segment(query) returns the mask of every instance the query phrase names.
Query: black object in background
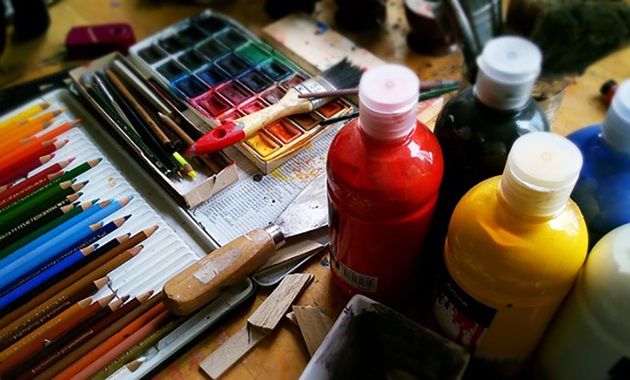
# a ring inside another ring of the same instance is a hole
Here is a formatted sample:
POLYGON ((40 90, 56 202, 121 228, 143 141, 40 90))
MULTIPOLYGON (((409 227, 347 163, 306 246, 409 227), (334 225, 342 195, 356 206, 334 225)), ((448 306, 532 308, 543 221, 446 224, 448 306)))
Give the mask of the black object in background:
POLYGON ((313 13, 315 9, 315 5, 318 0, 266 0, 264 5, 264 9, 271 18, 275 19, 279 19, 291 13, 301 11, 309 14, 313 13))
POLYGON ((11 0, 11 4, 14 10, 13 20, 14 32, 17 38, 22 39, 28 39, 38 37, 46 32, 50 24, 50 18, 46 2, 43 0, 11 0))
POLYGON ((71 83, 71 79, 68 74, 69 70, 64 70, 52 74, 0 90, 0 114, 3 114, 47 93, 55 89, 62 88, 67 88, 71 83))

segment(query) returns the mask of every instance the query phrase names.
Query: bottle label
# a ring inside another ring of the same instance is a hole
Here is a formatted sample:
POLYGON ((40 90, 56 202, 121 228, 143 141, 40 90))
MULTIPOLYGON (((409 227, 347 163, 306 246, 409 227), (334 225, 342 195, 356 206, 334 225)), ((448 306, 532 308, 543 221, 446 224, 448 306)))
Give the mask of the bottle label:
POLYGON ((613 368, 608 371, 608 375, 609 375, 608 379, 615 380, 630 379, 630 359, 623 357, 617 362, 613 368))
POLYGON ((474 352, 481 341, 485 332, 489 327, 497 311, 497 310, 486 305, 474 299, 458 286, 445 268, 439 277, 437 290, 434 302, 434 314, 438 324, 448 338, 465 347, 470 351, 474 352))
POLYGON ((351 269, 336 258, 336 252, 337 238, 339 230, 338 219, 339 216, 332 203, 328 197, 329 224, 331 228, 330 231, 330 247, 331 267, 334 272, 348 284, 361 291, 376 293, 378 286, 378 278, 376 277, 364 275, 351 269))
POLYGON ((364 275, 351 269, 339 261, 334 258, 334 254, 331 254, 332 259, 331 266, 334 272, 339 276, 345 280, 345 282, 359 290, 367 292, 376 293, 378 285, 378 278, 376 277, 364 275))

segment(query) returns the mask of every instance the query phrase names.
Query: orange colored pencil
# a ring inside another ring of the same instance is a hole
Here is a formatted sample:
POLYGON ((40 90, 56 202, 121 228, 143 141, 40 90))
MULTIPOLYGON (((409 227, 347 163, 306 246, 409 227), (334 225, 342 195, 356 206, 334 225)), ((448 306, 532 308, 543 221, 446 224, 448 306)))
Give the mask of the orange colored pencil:
POLYGON ((82 344, 51 365, 43 371, 36 370, 38 379, 50 379, 72 365, 108 339, 153 308, 162 301, 159 295, 151 297, 152 291, 138 296, 123 306, 117 311, 115 316, 111 316, 110 323, 106 327, 102 323, 98 323, 93 327, 99 331, 87 341, 82 344))
POLYGON ((119 245, 105 253, 56 283, 34 297, 26 303, 0 318, 0 328, 4 329, 6 326, 14 324, 24 314, 35 308, 59 292, 63 290, 102 267, 109 268, 118 262, 109 262, 116 258, 122 253, 134 247, 149 237, 158 229, 157 225, 139 232, 130 238, 127 234, 118 237, 119 245))
POLYGON ((43 122, 28 122, 21 124, 19 129, 15 132, 5 137, 0 144, 0 153, 5 154, 10 151, 9 147, 14 147, 17 145, 21 144, 20 140, 33 136, 42 131, 43 131, 52 125, 52 121, 47 121, 43 122))
POLYGON ((112 314, 116 311, 130 298, 128 294, 122 298, 113 300, 106 304, 104 303, 116 295, 112 295, 96 301, 103 306, 97 312, 92 314, 72 329, 64 334, 63 339, 59 339, 51 344, 46 345, 45 347, 13 369, 6 373, 6 377, 13 379, 19 380, 31 379, 54 363, 79 344, 74 342, 86 342, 93 334, 91 333, 92 327, 104 320, 111 319, 112 314))
MULTIPOLYGON (((163 310, 158 316, 143 324, 139 329, 127 336, 122 336, 122 340, 113 347, 97 356, 93 356, 90 363, 78 373, 71 378, 73 380, 78 380, 87 378, 95 374, 96 372, 105 367, 126 351, 160 328, 173 314, 168 310, 163 310)), ((121 331, 103 344, 115 339, 123 332, 121 331)), ((160 302, 156 308, 164 304, 160 302)), ((100 346, 94 350, 99 351, 100 346)))
POLYGON ((40 141, 51 140, 59 136, 59 135, 68 131, 80 123, 82 119, 77 119, 72 121, 63 123, 57 126, 52 127, 47 129, 45 133, 35 135, 29 138, 20 140, 22 144, 26 143, 32 139, 40 141))
MULTIPOLYGON (((40 140, 40 141, 51 140, 55 138, 59 135, 79 124, 79 118, 78 120, 63 123, 57 126, 50 128, 45 127, 45 132, 41 134, 29 134, 25 136, 19 135, 22 137, 16 138, 12 137, 9 139, 4 141, 0 140, 0 155, 4 155, 8 154, 14 150, 20 148, 21 146, 30 142, 40 140)), ((46 122, 48 126, 51 122, 46 122)))
POLYGON ((13 124, 27 119, 39 113, 44 110, 45 110, 51 106, 51 102, 41 102, 15 115, 1 121, 0 122, 0 129, 13 124))
POLYGON ((106 276, 84 284, 77 284, 70 287, 51 298, 51 299, 25 314, 13 323, 7 326, 0 331, 0 350, 3 350, 17 342, 66 309, 73 304, 101 289, 109 281, 109 277, 106 276))
POLYGON ((22 166, 11 170, 0 171, 0 183, 4 184, 8 183, 25 176, 30 172, 43 165, 50 161, 55 155, 54 153, 35 158, 24 162, 22 166))
MULTIPOLYGON (((92 370, 92 374, 102 367, 95 367, 91 364, 98 361, 99 358, 107 353, 144 326, 148 324, 157 317, 166 312, 168 312, 164 304, 161 302, 155 306, 99 345, 53 378, 55 379, 86 378, 89 376, 79 376, 83 370, 92 370)), ((106 361, 102 366, 107 365, 106 361)))
POLYGON ((9 125, 1 129, 0 130, 0 140, 3 140, 7 138, 11 138, 15 134, 20 132, 27 125, 33 125, 40 124, 46 122, 53 122, 56 116, 57 116, 66 110, 65 108, 38 114, 23 121, 9 125))
POLYGON ((46 336, 58 327, 62 327, 72 317, 88 307, 92 302, 92 297, 88 297, 76 303, 59 314, 52 319, 41 326, 1 352, 0 353, 0 375, 4 374, 29 356, 34 353, 40 341, 43 346, 46 336))
POLYGON ((13 170, 17 170, 32 160, 52 153, 60 149, 66 145, 70 141, 66 139, 61 141, 53 141, 51 140, 46 142, 35 144, 18 149, 12 154, 7 155, 0 160, 0 172, 9 172, 13 170))

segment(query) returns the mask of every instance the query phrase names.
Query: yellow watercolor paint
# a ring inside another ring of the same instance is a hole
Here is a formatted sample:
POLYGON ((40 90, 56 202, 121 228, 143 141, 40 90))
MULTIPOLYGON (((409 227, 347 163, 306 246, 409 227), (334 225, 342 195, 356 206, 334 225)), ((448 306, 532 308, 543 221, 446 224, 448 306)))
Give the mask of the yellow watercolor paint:
POLYGON ((267 138, 261 133, 258 133, 246 140, 247 144, 257 152, 260 156, 265 157, 270 154, 278 148, 278 145, 274 143, 267 138))

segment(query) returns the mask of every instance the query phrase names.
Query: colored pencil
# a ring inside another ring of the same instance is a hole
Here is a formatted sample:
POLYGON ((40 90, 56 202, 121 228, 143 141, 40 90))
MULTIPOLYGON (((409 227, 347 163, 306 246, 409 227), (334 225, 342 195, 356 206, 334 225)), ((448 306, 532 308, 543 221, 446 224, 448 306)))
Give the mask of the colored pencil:
MULTIPOLYGON (((122 356, 127 358, 130 354, 127 352, 153 335, 152 341, 158 337, 154 334, 161 329, 173 316, 170 311, 166 310, 145 324, 114 347, 97 358, 81 371, 72 377, 72 379, 79 380, 89 377, 93 380, 101 380, 106 378, 114 372, 124 364, 123 359, 117 359, 122 356)), ((174 328, 175 324, 170 324, 169 328, 174 328)), ((144 347, 148 342, 144 342, 142 346, 144 347)))
POLYGON ((111 92, 102 80, 95 75, 89 78, 93 83, 84 78, 84 86, 90 95, 97 99, 101 99, 101 106, 132 142, 140 151, 144 157, 166 176, 169 176, 173 174, 160 159, 153 152, 135 130, 111 92))
POLYGON ((21 140, 31 137, 45 130, 52 125, 52 121, 47 121, 43 122, 27 122, 20 125, 20 129, 16 132, 4 138, 0 144, 0 153, 4 155, 23 144, 22 143, 21 140))
POLYGON ((11 154, 5 155, 0 162, 0 172, 9 172, 20 167, 34 159, 50 154, 62 148, 70 141, 66 139, 61 141, 51 140, 35 143, 31 145, 20 147, 11 154))
POLYGON ((0 121, 0 128, 3 128, 14 123, 21 121, 33 116, 42 111, 50 107, 52 103, 48 102, 41 102, 22 111, 12 116, 0 121))
POLYGON ((39 266, 52 259, 58 254, 69 247, 76 242, 87 236, 102 226, 101 220, 122 208, 129 202, 130 198, 129 196, 118 201, 114 201, 104 207, 96 207, 97 205, 81 213, 48 233, 53 235, 50 239, 41 241, 39 245, 33 249, 18 257, 13 253, 1 261, 8 263, 0 270, 0 289, 34 270, 39 266), (96 213, 90 213, 91 209, 96 209, 96 213))
POLYGON ((55 295, 40 305, 24 314, 12 323, 0 330, 0 350, 3 350, 20 340, 31 332, 75 303, 93 294, 107 284, 109 277, 105 276, 89 281, 80 281, 68 287, 55 295))
POLYGON ((64 252, 56 256, 56 258, 29 274, 24 276, 5 288, 2 292, 0 299, 0 309, 3 309, 29 292, 36 289, 50 279, 64 271, 80 261, 95 250, 95 246, 89 246, 117 229, 125 223, 129 216, 126 216, 112 221, 81 240, 76 242, 64 252))
MULTIPOLYGON (((125 340, 125 338, 139 330, 161 314, 166 312, 166 308, 162 302, 159 302, 149 310, 137 318, 87 353, 82 357, 53 378, 56 379, 69 379, 73 378, 82 379, 86 378, 90 375, 84 376, 84 370, 88 371, 95 367, 91 365, 109 351, 125 340)), ((101 367, 97 367, 92 373, 93 373, 101 367)))
MULTIPOLYGON (((82 226, 82 222, 89 219, 88 225, 92 224, 92 220, 91 217, 112 204, 114 200, 107 200, 98 203, 95 205, 69 219, 49 230, 44 234, 20 248, 1 260, 0 261, 0 266, 5 267, 29 253, 42 251, 44 249, 49 247, 51 242, 55 243, 60 235, 67 232, 71 228, 74 226, 82 226)), ((0 274, 4 268, 0 267, 0 274)))
POLYGON ((22 196, 22 194, 27 193, 47 183, 39 184, 39 181, 43 180, 48 175, 62 171, 66 167, 75 159, 70 157, 70 159, 61 161, 54 164, 34 174, 30 177, 19 183, 14 185, 8 190, 0 196, 0 199, 18 197, 18 198, 22 196))
POLYGON ((5 350, 8 354, 7 360, 2 363, 2 353, 0 353, 0 372, 5 374, 9 371, 20 365, 25 359, 38 353, 51 344, 58 341, 63 340, 65 335, 72 334, 72 330, 80 325, 85 321, 94 316, 106 308, 109 303, 116 295, 112 294, 92 303, 92 297, 89 297, 77 303, 78 305, 84 306, 75 313, 70 312, 71 308, 67 309, 32 332, 5 350))
MULTIPOLYGON (((166 134, 160 128, 150 115, 142 106, 135 97, 125 86, 114 72, 110 70, 105 70, 105 77, 101 78, 106 84, 109 83, 114 87, 111 92, 116 96, 117 93, 123 99, 119 103, 123 108, 123 110, 127 110, 126 115, 136 122, 133 125, 138 133, 152 150, 173 173, 178 171, 178 164, 170 154, 175 151, 172 143, 166 134)), ((95 79, 99 79, 98 73, 95 79)))
POLYGON ((57 237, 54 243, 45 244, 45 248, 40 248, 36 249, 36 254, 31 252, 17 259, 6 266, 2 272, 4 273, 0 279, 0 291, 3 291, 21 279, 31 275, 52 261, 56 260, 66 254, 70 253, 69 250, 83 240, 88 236, 98 230, 103 226, 103 222, 98 222, 93 224, 74 226, 69 229, 70 232, 64 233, 62 237, 57 237))
POLYGON ((37 115, 27 119, 20 123, 16 123, 9 125, 4 128, 0 129, 0 139, 6 139, 7 137, 11 137, 15 134, 20 132, 26 124, 34 124, 48 122, 52 122, 55 118, 57 116, 64 112, 66 108, 41 113, 37 115))
POLYGON ((7 374, 7 378, 14 378, 18 380, 32 379, 55 362, 87 340, 95 334, 94 328, 102 323, 106 326, 117 319, 112 319, 112 314, 121 308, 129 298, 128 294, 119 299, 112 301, 91 317, 80 324, 60 339, 50 344, 7 374))
MULTIPOLYGON (((89 273, 85 276, 81 278, 76 282, 59 292, 43 303, 37 306, 34 310, 44 309, 48 309, 50 304, 54 304, 65 295, 69 294, 73 294, 79 289, 106 275, 110 272, 134 257, 143 249, 143 246, 136 246, 121 253, 98 268, 89 273)), ((16 321, 12 322, 9 326, 5 327, 2 331, 9 331, 14 330, 16 325, 23 319, 19 317, 16 321)), ((33 309, 29 313, 33 313, 33 309)))
MULTIPOLYGON (((32 180, 33 184, 29 188, 22 191, 17 191, 1 199, 0 200, 0 208, 4 208, 17 200, 22 198, 43 187, 63 175, 65 171, 58 171, 51 174, 44 175, 38 180, 32 180)), ((30 180, 29 178, 23 182, 30 180)))
POLYGON ((37 307, 56 294, 87 277, 103 272, 107 274, 107 269, 112 267, 112 270, 133 257, 126 252, 151 236, 157 230, 158 226, 153 227, 140 231, 130 238, 126 235, 115 239, 120 243, 113 247, 108 251, 102 252, 106 246, 99 247, 91 256, 94 260, 51 285, 45 290, 31 299, 26 303, 18 307, 0 318, 0 328, 4 328, 9 325, 14 323, 24 314, 37 307))
POLYGON ((25 138, 20 140, 20 144, 26 144, 31 141, 40 141, 51 140, 68 131, 77 125, 83 120, 80 119, 75 119, 75 120, 63 123, 59 125, 48 128, 45 133, 37 134, 31 137, 25 138))
MULTIPOLYGON (((174 132, 184 143, 187 148, 194 144, 194 140, 169 116, 158 112, 158 116, 164 124, 174 132)), ((202 162, 215 173, 221 172, 221 167, 213 160, 206 155, 202 155, 197 157, 202 162)))
POLYGON ((43 165, 50 161, 56 154, 53 153, 25 162, 23 166, 15 170, 8 172, 4 172, 0 173, 0 183, 4 184, 8 183, 25 176, 30 172, 43 165))
POLYGON ((37 155, 37 157, 51 153, 56 150, 53 145, 59 141, 53 140, 46 140, 42 141, 34 141, 22 145, 18 148, 8 153, 0 158, 0 170, 10 166, 30 155, 37 155))
POLYGON ((37 378, 49 379, 58 374, 80 359, 102 343, 154 307, 162 300, 158 295, 151 297, 153 291, 138 296, 130 301, 104 320, 94 325, 91 329, 95 330, 89 339, 85 340, 68 352, 62 357, 54 363, 50 363, 42 370, 34 368, 35 372, 39 375, 37 378))
POLYGON ((65 310, 1 352, 0 353, 0 374, 4 374, 25 359, 36 352, 38 347, 43 346, 47 337, 55 338, 59 332, 65 332, 65 326, 72 322, 74 316, 80 313, 91 305, 92 301, 91 296, 78 302, 65 310))
POLYGON ((88 181, 75 184, 75 179, 51 184, 43 190, 32 196, 24 197, 17 200, 13 203, 5 207, 0 210, 0 224, 15 225, 17 221, 21 221, 31 216, 36 215, 43 210, 47 208, 48 205, 53 204, 60 200, 66 196, 77 192, 87 185, 88 181))
POLYGON ((17 300, 21 297, 39 286, 49 279, 68 268, 95 251, 97 246, 92 245, 76 250, 62 259, 53 262, 47 265, 36 272, 26 277, 22 278, 14 285, 10 287, 0 295, 0 309, 4 308, 17 300))
MULTIPOLYGON (((93 206, 98 200, 91 201, 76 205, 72 204, 60 206, 51 210, 46 210, 13 228, 17 229, 16 236, 24 235, 17 240, 11 243, 7 242, 7 246, 0 250, 0 266, 3 262, 2 259, 14 252, 30 243, 34 240, 63 223, 73 218, 93 206)), ((5 233, 10 235, 9 239, 14 236, 10 234, 13 229, 5 233)), ((78 197, 80 194, 73 194, 68 197, 78 197)), ((31 247, 36 247, 34 243, 31 247)))
POLYGON ((4 192, 11 187, 12 187, 13 184, 11 183, 9 184, 8 184, 0 186, 0 194, 4 192))
MULTIPOLYGON (((164 324, 164 319, 160 320, 160 316, 145 326, 143 332, 139 331, 129 338, 117 348, 120 349, 128 348, 107 364, 96 373, 91 376, 91 380, 104 380, 115 372, 124 365, 132 362, 146 352, 149 348, 153 346, 183 323, 187 318, 181 317, 173 319, 164 324)), ((133 372, 140 366, 138 365, 129 369, 133 372)), ((171 317, 168 311, 162 314, 167 314, 167 317, 171 317)))
POLYGON ((5 208, 18 201, 18 199, 22 201, 42 191, 47 190, 47 188, 56 184, 73 179, 84 173, 98 164, 103 158, 93 159, 94 160, 87 161, 76 167, 64 173, 50 181, 37 189, 33 190, 27 194, 25 194, 20 197, 14 197, 6 202, 0 203, 0 207, 4 207, 0 211, 4 211, 5 208))

